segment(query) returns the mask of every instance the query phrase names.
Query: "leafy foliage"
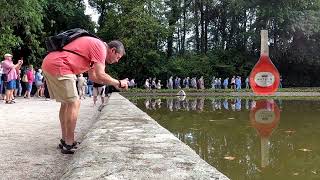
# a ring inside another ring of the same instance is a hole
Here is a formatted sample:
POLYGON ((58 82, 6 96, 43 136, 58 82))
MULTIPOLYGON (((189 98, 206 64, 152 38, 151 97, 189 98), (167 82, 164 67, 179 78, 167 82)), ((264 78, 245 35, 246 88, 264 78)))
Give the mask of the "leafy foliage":
POLYGON ((119 78, 130 77, 141 83, 147 77, 157 77, 164 82, 170 75, 183 77, 204 76, 206 82, 210 82, 213 76, 223 78, 238 75, 244 77, 249 75, 250 71, 258 59, 260 46, 260 30, 266 28, 269 32, 270 56, 282 75, 284 86, 319 86, 320 82, 317 73, 320 68, 320 32, 320 23, 319 18, 320 0, 272 0, 268 1, 258 0, 179 0, 175 1, 165 0, 88 0, 89 4, 101 14, 97 26, 84 14, 85 8, 83 0, 72 0, 68 1, 56 0, 9 0, 0 2, 1 11, 0 16, 0 55, 7 53, 13 53, 16 59, 23 56, 28 63, 39 65, 45 53, 44 44, 44 38, 68 29, 78 27, 84 28, 92 32, 96 30, 98 35, 107 42, 117 38, 125 43, 127 54, 118 65, 108 67, 111 74, 119 78))

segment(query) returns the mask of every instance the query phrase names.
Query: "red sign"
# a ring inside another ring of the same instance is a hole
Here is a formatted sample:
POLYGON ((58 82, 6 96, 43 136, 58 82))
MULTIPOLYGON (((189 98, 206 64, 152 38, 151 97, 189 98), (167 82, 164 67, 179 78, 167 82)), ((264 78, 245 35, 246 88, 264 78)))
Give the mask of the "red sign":
POLYGON ((269 95, 274 94, 277 90, 279 85, 280 79, 280 77, 279 73, 277 69, 274 65, 268 55, 261 55, 260 59, 254 67, 250 75, 250 85, 254 93, 261 95, 269 95))

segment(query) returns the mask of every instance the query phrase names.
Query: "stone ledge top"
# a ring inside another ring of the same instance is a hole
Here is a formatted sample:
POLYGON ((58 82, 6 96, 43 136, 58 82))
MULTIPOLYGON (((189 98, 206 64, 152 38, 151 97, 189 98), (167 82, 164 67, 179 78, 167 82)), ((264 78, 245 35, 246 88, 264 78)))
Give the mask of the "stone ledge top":
POLYGON ((109 101, 101 113, 98 120, 86 136, 64 172, 62 179, 119 179, 123 180, 134 179, 150 179, 154 180, 159 179, 203 179, 226 180, 228 178, 203 160, 189 147, 182 142, 167 130, 160 126, 157 122, 126 99, 117 93, 113 93, 110 98, 109 101))

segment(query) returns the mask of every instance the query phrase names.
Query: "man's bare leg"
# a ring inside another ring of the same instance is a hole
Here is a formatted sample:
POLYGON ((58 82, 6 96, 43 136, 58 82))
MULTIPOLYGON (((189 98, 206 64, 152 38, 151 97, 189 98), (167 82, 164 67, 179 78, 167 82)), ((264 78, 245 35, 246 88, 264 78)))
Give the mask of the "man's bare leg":
POLYGON ((68 103, 67 104, 67 110, 64 115, 64 120, 66 120, 65 124, 66 126, 66 132, 65 141, 67 145, 71 145, 74 143, 75 139, 74 133, 78 116, 80 105, 80 100, 76 100, 76 101, 68 103))
POLYGON ((93 96, 93 101, 95 106, 96 105, 97 97, 98 96, 93 96))
POLYGON ((6 93, 6 94, 5 98, 6 102, 10 102, 12 100, 13 90, 8 90, 7 88, 6 93))
POLYGON ((59 110, 59 115, 61 130, 61 134, 62 138, 61 139, 65 141, 66 133, 66 120, 64 118, 65 113, 66 115, 67 108, 67 104, 65 103, 61 103, 60 112, 59 110))

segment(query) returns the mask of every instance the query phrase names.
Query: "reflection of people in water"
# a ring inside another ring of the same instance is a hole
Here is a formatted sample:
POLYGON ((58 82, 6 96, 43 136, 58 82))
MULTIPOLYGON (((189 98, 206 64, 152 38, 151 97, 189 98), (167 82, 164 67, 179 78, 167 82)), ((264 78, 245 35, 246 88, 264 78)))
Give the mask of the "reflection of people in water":
POLYGON ((191 110, 195 111, 197 106, 197 99, 190 100, 191 102, 190 101, 191 109, 191 110))
POLYGON ((144 102, 146 109, 150 109, 150 100, 148 99, 147 98, 144 102))
POLYGON ((235 99, 231 100, 230 104, 232 111, 235 111, 235 99))
POLYGON ((204 98, 201 98, 197 100, 197 110, 200 112, 202 112, 204 108, 204 98))
MULTIPOLYGON (((184 96, 178 96, 180 97, 170 98, 166 99, 166 107, 171 111, 177 111, 181 110, 190 111, 197 111, 201 112, 204 111, 205 105, 205 99, 204 97, 196 99, 188 99, 184 96)), ((241 98, 231 99, 217 99, 213 98, 211 103, 212 107, 212 111, 221 110, 222 108, 226 110, 239 111, 243 110, 242 109, 242 102, 241 98), (230 102, 230 107, 229 105, 230 102)), ((162 107, 162 103, 161 99, 146 99, 144 102, 145 108, 148 110, 156 110, 161 108, 162 107)), ((256 106, 256 101, 252 100, 246 99, 244 104, 245 108, 251 110, 255 108, 256 106)))
POLYGON ((278 99, 278 102, 279 106, 281 112, 282 109, 282 100, 280 99, 278 99))
POLYGON ((173 111, 173 99, 169 98, 167 100, 167 108, 171 111, 173 111))
POLYGON ((189 108, 189 103, 188 99, 187 99, 183 101, 182 104, 183 109, 185 109, 187 111, 191 110, 189 108))
POLYGON ((249 109, 249 99, 246 99, 245 103, 245 107, 248 111, 249 109))
POLYGON ((220 110, 222 109, 222 104, 221 99, 218 99, 217 104, 217 109, 220 110))
POLYGON ((253 100, 251 102, 251 109, 250 107, 251 110, 255 108, 256 106, 256 102, 257 101, 253 100))
POLYGON ((235 108, 237 111, 241 111, 241 99, 239 98, 237 98, 235 104, 235 108))
POLYGON ((176 111, 177 111, 181 109, 180 102, 178 99, 175 99, 174 108, 176 111))
POLYGON ((215 106, 216 102, 215 104, 215 99, 213 98, 211 103, 212 107, 212 111, 215 111, 216 110, 215 106))
POLYGON ((145 108, 149 110, 153 109, 151 110, 156 110, 157 108, 157 104, 160 109, 161 105, 161 99, 156 100, 152 99, 147 99, 144 101, 145 107, 145 108))
POLYGON ((156 110, 156 101, 155 100, 151 100, 151 106, 153 110, 156 110))
POLYGON ((224 109, 229 110, 228 100, 226 98, 223 102, 223 105, 224 109))
POLYGON ((222 106, 221 100, 219 99, 215 100, 217 99, 212 99, 211 105, 212 103, 212 109, 213 111, 217 110, 221 110, 222 106))
POLYGON ((160 110, 161 107, 161 102, 162 104, 161 99, 157 99, 156 101, 155 99, 155 102, 160 110))

